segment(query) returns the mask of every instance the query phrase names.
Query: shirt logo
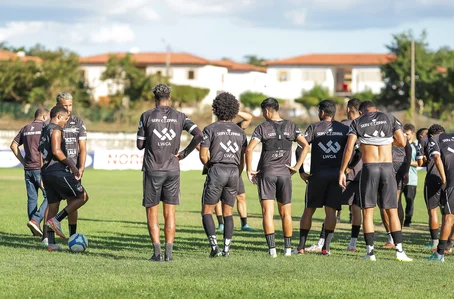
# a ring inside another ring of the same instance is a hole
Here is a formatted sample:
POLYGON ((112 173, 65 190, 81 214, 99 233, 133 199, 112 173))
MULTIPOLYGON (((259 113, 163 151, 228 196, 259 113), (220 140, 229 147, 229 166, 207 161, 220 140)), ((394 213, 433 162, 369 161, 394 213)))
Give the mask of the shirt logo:
POLYGON ((453 149, 450 147, 448 147, 447 150, 452 153, 454 153, 454 149, 453 149))
POLYGON ((35 127, 33 126, 31 126, 31 131, 33 131, 35 127))
POLYGON ((176 133, 172 130, 174 129, 167 130, 169 129, 165 128, 161 131, 161 133, 154 129, 153 132, 160 140, 172 140, 176 137, 176 133))
POLYGON ((339 143, 337 142, 334 143, 330 140, 326 145, 326 147, 323 143, 319 142, 318 144, 321 149, 326 153, 328 154, 332 152, 333 153, 338 153, 341 149, 341 147, 339 143))
POLYGON ((234 153, 238 152, 239 148, 239 147, 236 142, 233 143, 229 140, 227 143, 227 145, 225 145, 221 142, 220 141, 220 145, 227 153, 231 152, 234 153))

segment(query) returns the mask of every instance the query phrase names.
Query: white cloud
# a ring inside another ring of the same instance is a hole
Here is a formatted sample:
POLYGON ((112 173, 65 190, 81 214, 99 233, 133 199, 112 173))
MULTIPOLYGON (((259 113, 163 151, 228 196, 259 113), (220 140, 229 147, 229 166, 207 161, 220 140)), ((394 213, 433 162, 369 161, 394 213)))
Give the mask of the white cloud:
POLYGON ((164 0, 169 7, 173 10, 179 13, 186 15, 193 15, 216 14, 228 14, 234 11, 238 11, 248 7, 252 7, 256 0, 232 0, 228 1, 222 0, 194 0, 190 1, 186 0, 164 0))
POLYGON ((305 25, 307 14, 307 10, 305 9, 299 9, 295 10, 289 11, 285 13, 285 17, 289 19, 293 25, 300 26, 301 26, 305 25))
POLYGON ((102 27, 96 31, 91 33, 89 37, 89 41, 94 44, 113 43, 123 43, 130 42, 135 40, 135 34, 129 25, 121 24, 117 24, 110 26, 106 27, 102 27))
POLYGON ((16 22, 11 22, 7 23, 5 27, 0 27, 0 42, 10 40, 8 39, 13 38, 30 35, 35 33, 41 31, 43 27, 47 24, 44 22, 26 22, 18 21, 16 22))

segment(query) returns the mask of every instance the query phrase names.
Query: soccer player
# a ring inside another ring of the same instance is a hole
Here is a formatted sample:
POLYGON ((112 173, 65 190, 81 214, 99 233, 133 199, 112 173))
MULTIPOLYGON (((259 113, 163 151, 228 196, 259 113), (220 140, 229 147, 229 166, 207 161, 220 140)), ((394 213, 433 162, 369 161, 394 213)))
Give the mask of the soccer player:
POLYGON ((246 151, 246 166, 248 178, 253 184, 258 185, 259 198, 261 203, 263 219, 263 226, 270 256, 277 257, 275 245, 275 234, 273 218, 274 214, 274 200, 277 199, 279 213, 281 217, 284 234, 284 256, 291 256, 292 218, 291 213, 292 187, 291 176, 299 170, 309 150, 309 146, 306 140, 301 134, 301 132, 293 122, 281 118, 279 114, 279 104, 277 100, 273 98, 267 98, 261 104, 262 114, 266 121, 260 124, 254 131, 246 151), (298 161, 294 167, 290 167, 292 144, 295 141, 303 147, 303 151, 298 161), (252 156, 254 149, 261 141, 263 144, 260 158, 256 172, 252 167, 252 156))
POLYGON ((27 194, 27 203, 28 221, 27 225, 34 236, 38 236, 42 237, 43 233, 41 229, 40 224, 44 217, 45 211, 47 207, 47 200, 45 191, 42 186, 40 170, 41 168, 41 156, 39 152, 38 147, 41 135, 41 130, 45 122, 49 117, 49 111, 45 108, 40 108, 35 111, 34 120, 30 123, 21 129, 12 142, 10 147, 14 154, 24 167, 25 177, 25 182, 27 194), (43 201, 38 210, 38 190, 41 189, 43 196, 43 201), (25 156, 23 156, 19 148, 22 144, 24 148, 25 156))
POLYGON ((171 93, 171 88, 164 84, 157 84, 153 89, 156 108, 146 111, 141 115, 137 135, 137 149, 145 149, 143 165, 143 205, 146 209, 148 228, 154 251, 150 261, 162 261, 160 242, 160 230, 158 220, 158 208, 161 201, 163 205, 165 240, 165 251, 164 260, 169 261, 173 259, 172 252, 176 227, 175 214, 175 208, 180 202, 180 169, 179 162, 190 154, 202 140, 202 132, 186 115, 170 107, 171 93), (191 142, 183 151, 179 152, 181 135, 183 130, 193 135, 191 142))
POLYGON ((382 112, 378 112, 374 103, 370 101, 365 101, 361 103, 359 110, 362 116, 354 120, 350 126, 349 135, 343 158, 339 176, 339 184, 346 189, 346 170, 354 149, 356 141, 360 140, 363 166, 360 179, 360 203, 363 210, 363 228, 367 249, 367 253, 364 258, 369 260, 376 261, 374 250, 374 227, 373 218, 374 208, 378 202, 388 216, 392 236, 396 245, 396 258, 400 261, 412 261, 404 252, 402 246, 402 232, 397 210, 398 206, 397 191, 397 184, 392 162, 392 144, 403 147, 406 143, 400 122, 393 116, 382 112))
MULTIPOLYGON (((442 181, 442 194, 440 204, 442 212, 442 223, 439 241, 437 249, 429 259, 437 261, 444 262, 444 257, 445 249, 447 249, 448 238, 450 237, 454 222, 454 134, 450 134, 446 133, 436 134, 433 129, 436 129, 437 125, 433 125, 429 130, 430 139, 429 140, 429 154, 433 159, 442 181)), ((437 131, 441 130, 439 127, 437 131)))
POLYGON ((427 171, 424 184, 424 197, 429 217, 429 229, 431 237, 431 243, 427 244, 424 248, 429 249, 433 249, 437 248, 439 241, 439 236, 438 234, 440 226, 438 215, 438 208, 440 204, 442 180, 433 159, 429 154, 429 138, 444 133, 445 129, 439 125, 432 125, 429 130, 427 135, 421 138, 420 143, 420 153, 417 158, 419 167, 420 166, 426 165, 427 171))
POLYGON ((233 215, 233 208, 238 190, 238 186, 241 174, 244 164, 244 154, 247 144, 247 139, 243 130, 232 121, 238 112, 239 108, 239 103, 237 99, 229 93, 224 92, 218 95, 213 102, 212 107, 218 121, 207 126, 203 132, 203 141, 201 142, 200 157, 201 162, 208 168, 208 172, 204 186, 202 197, 202 223, 211 247, 210 257, 216 257, 222 254, 217 244, 215 227, 212 215, 215 207, 220 200, 222 203, 222 210, 224 221, 224 248, 222 255, 228 257, 229 255, 234 226, 233 215))
POLYGON ((404 133, 406 134, 412 150, 411 155, 411 159, 409 171, 408 176, 408 183, 404 187, 402 192, 405 197, 406 205, 405 210, 405 214, 404 227, 410 227, 412 220, 413 213, 414 209, 414 200, 416 195, 418 179, 417 168, 418 164, 416 160, 417 152, 419 151, 418 147, 415 142, 415 133, 416 129, 414 125, 410 124, 404 124, 404 133))
POLYGON ((342 190, 338 183, 338 176, 342 159, 342 154, 347 140, 348 126, 334 120, 336 109, 336 105, 334 101, 330 100, 323 100, 318 105, 320 121, 309 126, 304 135, 308 143, 312 145, 311 158, 311 168, 310 175, 303 173, 302 176, 304 180, 308 182, 306 190, 306 205, 300 221, 300 241, 298 247, 294 250, 294 254, 304 254, 307 237, 312 224, 312 217, 317 208, 325 208, 325 216, 324 226, 325 234, 325 240, 321 251, 322 255, 330 255, 330 244, 336 225, 336 212, 341 206, 342 190))
POLYGON ((48 251, 59 251, 63 249, 55 243, 55 233, 61 238, 66 238, 61 228, 61 222, 65 217, 74 212, 87 202, 89 196, 80 182, 80 173, 73 161, 67 158, 67 151, 63 135, 63 128, 70 117, 69 113, 62 105, 57 105, 50 111, 51 122, 43 128, 40 141, 39 150, 42 155, 43 163, 41 170, 42 181, 47 194, 48 204, 47 224, 48 246, 48 251), (60 201, 67 198, 67 205, 62 211, 58 212, 60 201))

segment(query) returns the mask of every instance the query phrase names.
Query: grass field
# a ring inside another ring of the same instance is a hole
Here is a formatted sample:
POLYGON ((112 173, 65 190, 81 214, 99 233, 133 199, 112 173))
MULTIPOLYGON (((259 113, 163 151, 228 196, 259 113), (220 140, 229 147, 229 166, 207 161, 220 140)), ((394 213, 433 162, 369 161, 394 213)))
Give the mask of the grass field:
MULTIPOLYGON (((454 298, 454 257, 447 257, 444 265, 423 260, 430 253, 420 248, 428 241, 425 207, 420 187, 417 196, 413 228, 404 230, 404 248, 409 256, 414 258, 414 263, 399 263, 394 258, 394 251, 379 248, 385 241, 386 237, 381 226, 377 226, 377 263, 366 262, 360 259, 365 253, 363 238, 360 234, 358 253, 348 253, 344 251, 349 241, 350 228, 347 208, 342 215, 343 223, 338 226, 331 248, 332 255, 328 257, 308 254, 303 256, 284 257, 282 253, 283 241, 280 222, 276 216, 277 242, 280 255, 275 260, 267 257, 266 244, 261 227, 260 208, 255 187, 246 181, 250 225, 259 230, 247 233, 239 230, 240 224, 239 217, 234 217, 236 227, 230 258, 209 259, 209 247, 201 224, 200 201, 204 177, 198 172, 183 172, 181 176, 182 203, 177 209, 177 232, 174 253, 174 261, 166 263, 153 263, 148 261, 152 253, 151 244, 147 232, 144 209, 141 205, 141 171, 109 171, 87 170, 84 176, 84 185, 90 195, 90 200, 79 212, 78 230, 89 238, 89 250, 81 254, 72 254, 68 252, 47 252, 31 234, 26 226, 26 198, 22 169, 0 169, 0 298, 158 298, 174 297, 197 298, 304 298, 454 298)), ((294 232, 293 246, 297 246, 299 218, 303 210, 305 184, 295 175, 293 200, 294 232)), ((323 215, 321 210, 315 214, 315 221, 310 236, 309 245, 317 240, 323 215)), ((62 225, 67 232, 66 219, 62 225)), ((420 173, 420 186, 424 176, 420 173)))

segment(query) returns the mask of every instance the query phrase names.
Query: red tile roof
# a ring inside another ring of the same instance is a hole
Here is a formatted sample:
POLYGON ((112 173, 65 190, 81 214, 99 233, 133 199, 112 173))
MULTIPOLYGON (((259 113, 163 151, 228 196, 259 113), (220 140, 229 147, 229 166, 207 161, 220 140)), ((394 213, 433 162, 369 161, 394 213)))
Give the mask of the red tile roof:
POLYGON ((19 58, 20 60, 24 62, 29 61, 34 61, 38 63, 42 63, 42 59, 38 57, 28 56, 21 56, 16 53, 4 50, 0 50, 0 60, 15 60, 19 58))
MULTIPOLYGON (((170 53, 170 65, 204 65, 211 64, 209 60, 186 53, 170 53)), ((167 52, 157 53, 145 53, 141 53, 131 54, 132 59, 138 64, 142 65, 157 64, 166 64, 167 56, 167 52)), ((125 57, 127 53, 106 53, 92 56, 82 57, 79 60, 81 64, 105 64, 109 60, 112 55, 116 56, 119 58, 125 57)))
POLYGON ((378 65, 385 64, 394 60, 395 56, 391 54, 309 54, 290 58, 271 61, 266 61, 265 65, 269 66, 274 65, 378 65))
POLYGON ((266 72, 266 68, 264 67, 260 67, 249 64, 243 63, 239 63, 229 60, 226 59, 222 60, 215 60, 211 62, 215 65, 226 67, 228 70, 235 71, 251 71, 262 72, 266 72))

